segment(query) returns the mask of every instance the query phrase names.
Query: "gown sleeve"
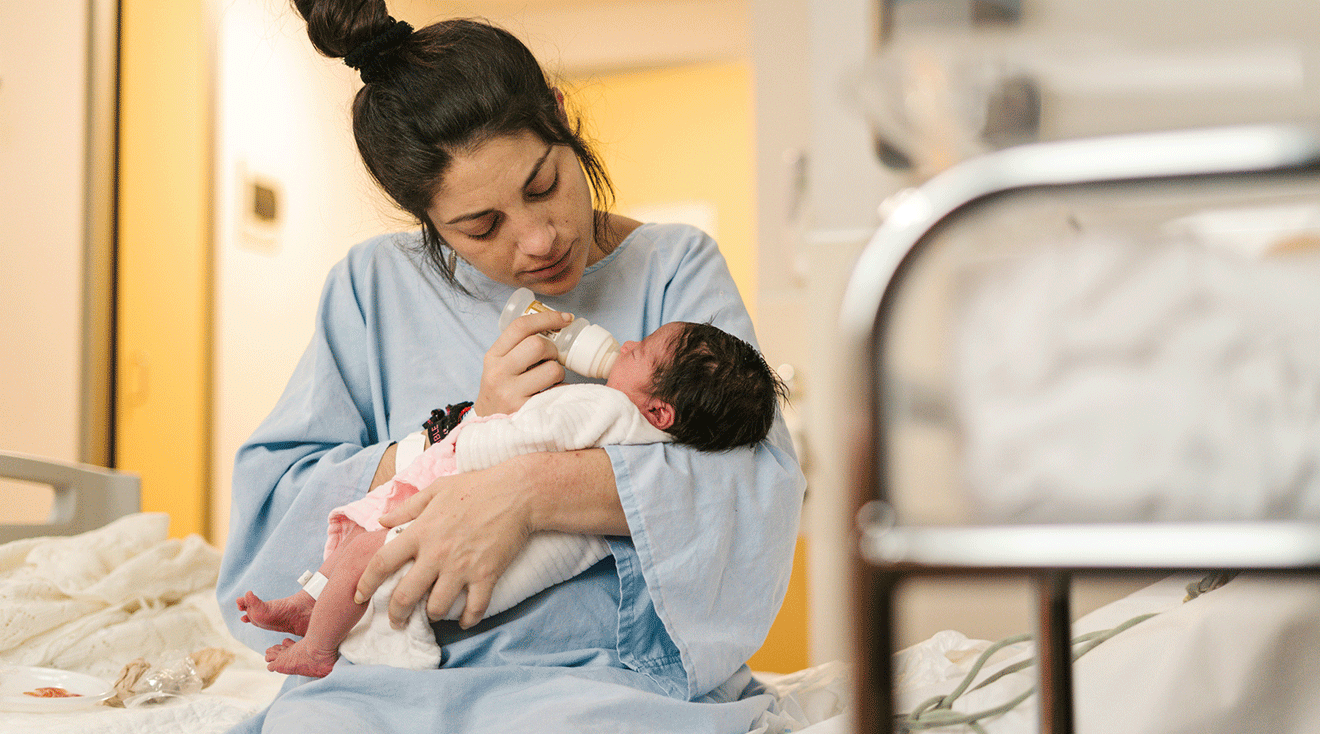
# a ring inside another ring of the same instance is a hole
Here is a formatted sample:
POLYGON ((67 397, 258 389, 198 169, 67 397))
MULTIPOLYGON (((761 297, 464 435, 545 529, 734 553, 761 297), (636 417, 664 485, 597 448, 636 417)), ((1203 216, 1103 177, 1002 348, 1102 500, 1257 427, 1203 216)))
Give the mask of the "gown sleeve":
POLYGON ((303 571, 320 567, 329 510, 365 495, 389 440, 384 434, 378 354, 370 310, 362 308, 358 295, 371 286, 369 274, 354 275, 354 253, 330 272, 320 300, 313 337, 274 409, 236 454, 230 528, 217 586, 221 609, 230 630, 241 641, 257 650, 280 641, 281 635, 239 622, 235 599, 250 590, 263 598, 285 596, 297 590, 296 579, 303 571))
MULTIPOLYGON (((672 692, 696 700, 732 677, 762 644, 785 596, 792 563, 805 484, 781 415, 768 438, 757 446, 718 453, 703 452, 676 444, 608 447, 635 554, 616 552, 623 593, 620 628, 620 655, 626 664, 686 682, 686 689, 672 692), (661 621, 664 631, 647 629, 648 619, 661 621), (664 668, 681 663, 681 671, 664 668)), ((666 266, 666 285, 646 309, 660 315, 660 323, 678 321, 709 322, 756 345, 751 321, 715 242, 704 235, 666 266)))

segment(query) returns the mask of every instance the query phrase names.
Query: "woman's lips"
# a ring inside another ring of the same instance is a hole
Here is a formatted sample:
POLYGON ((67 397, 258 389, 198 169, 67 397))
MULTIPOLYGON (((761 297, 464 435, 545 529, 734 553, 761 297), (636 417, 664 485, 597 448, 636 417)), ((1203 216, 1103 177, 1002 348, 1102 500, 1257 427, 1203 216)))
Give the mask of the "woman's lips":
POLYGON ((548 266, 527 272, 527 275, 538 281, 551 280, 558 276, 566 267, 573 248, 569 248, 558 260, 548 266))

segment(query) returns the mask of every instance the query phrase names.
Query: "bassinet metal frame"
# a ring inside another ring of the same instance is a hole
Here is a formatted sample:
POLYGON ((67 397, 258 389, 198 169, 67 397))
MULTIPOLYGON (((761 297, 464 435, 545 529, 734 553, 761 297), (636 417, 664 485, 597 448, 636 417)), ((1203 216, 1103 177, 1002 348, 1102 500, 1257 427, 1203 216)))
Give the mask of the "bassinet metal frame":
POLYGON ((851 498, 848 509, 859 530, 849 540, 853 558, 850 630, 854 653, 855 731, 892 731, 894 586, 904 576, 954 571, 1027 573, 1036 580, 1040 730, 1059 733, 1073 732, 1069 591, 1071 572, 1081 570, 1229 569, 1320 570, 1320 524, 1292 522, 948 527, 898 526, 888 505, 884 376, 887 320, 892 316, 896 286, 936 229, 980 202, 1012 192, 1100 185, 1223 178, 1248 180, 1255 175, 1320 174, 1320 131, 1301 126, 1244 126, 1035 144, 996 152, 955 166, 909 194, 895 208, 864 249, 844 296, 840 323, 852 381, 844 427, 851 498))

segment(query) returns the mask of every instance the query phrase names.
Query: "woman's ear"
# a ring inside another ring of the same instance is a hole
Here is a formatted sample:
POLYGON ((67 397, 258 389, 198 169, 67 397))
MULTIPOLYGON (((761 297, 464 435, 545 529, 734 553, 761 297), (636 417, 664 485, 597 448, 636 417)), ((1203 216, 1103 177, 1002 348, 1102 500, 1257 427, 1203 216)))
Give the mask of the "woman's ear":
POLYGON ((651 425, 662 431, 667 430, 674 424, 675 412, 671 404, 653 397, 648 402, 643 414, 651 425))
POLYGON ((552 91, 556 99, 558 114, 562 120, 566 122, 567 118, 563 92, 557 87, 552 87, 552 91))

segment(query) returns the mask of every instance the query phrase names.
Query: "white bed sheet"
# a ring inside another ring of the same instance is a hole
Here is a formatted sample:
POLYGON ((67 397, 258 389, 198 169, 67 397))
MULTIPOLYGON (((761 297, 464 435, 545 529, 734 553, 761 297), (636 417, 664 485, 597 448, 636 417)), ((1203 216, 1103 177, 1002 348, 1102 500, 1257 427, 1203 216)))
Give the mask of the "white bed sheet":
MULTIPOLYGON (((260 710, 275 696, 285 677, 265 671, 262 657, 233 640, 222 623, 213 593, 219 553, 198 539, 167 540, 165 516, 145 514, 126 517, 95 531, 71 538, 35 539, 0 545, 0 663, 62 668, 112 680, 125 663, 140 656, 154 661, 203 647, 222 647, 236 654, 233 662, 208 690, 159 706, 45 714, 0 712, 0 731, 16 734, 220 733, 260 710)), ((1113 627, 1139 614, 1158 611, 1158 615, 1107 641, 1076 665, 1077 717, 1082 734, 1269 731, 1283 734, 1311 732, 1320 715, 1320 580, 1245 575, 1184 604, 1185 586, 1197 576, 1174 576, 1094 611, 1074 624, 1075 634, 1113 627)), ((843 734, 852 730, 847 711, 849 678, 842 663, 829 663, 787 675, 757 674, 757 679, 777 702, 753 729, 753 734, 843 734)), ((899 706, 905 711, 930 696, 951 691, 988 643, 945 631, 897 656, 899 706)), ((1034 684, 1034 671, 1029 669, 962 698, 958 710, 988 709, 1034 684)), ((1035 732, 1034 697, 1010 713, 984 723, 992 734, 1035 732)), ((1004 651, 981 675, 1033 654, 1030 643, 1004 651)))
MULTIPOLYGON (((199 538, 168 539, 168 517, 155 512, 127 516, 96 530, 72 537, 34 538, 0 545, 0 664, 55 668, 93 675, 112 683, 126 663, 141 656, 158 667, 199 648, 220 646, 236 656, 212 686, 199 693, 173 699, 164 704, 125 709, 96 706, 88 710, 50 713, 0 712, 0 733, 14 734, 220 734, 264 708, 277 694, 286 676, 266 671, 263 657, 240 644, 224 627, 214 593, 220 553, 199 538)), ((758 673, 757 679, 777 702, 756 725, 751 734, 784 734, 801 731, 811 734, 842 734, 846 681, 841 664, 832 663, 785 675, 758 673)))
POLYGON ((168 517, 162 514, 147 513, 128 516, 79 536, 22 540, 0 545, 0 663, 55 668, 94 675, 112 683, 125 664, 141 656, 158 667, 205 646, 229 649, 236 656, 210 688, 157 705, 126 709, 97 706, 85 711, 49 713, 0 712, 0 730, 8 734, 155 734, 159 733, 218 734, 260 710, 273 699, 286 676, 266 671, 264 659, 235 640, 223 625, 213 592, 221 554, 195 536, 185 540, 167 539, 168 517))
POLYGON ((754 677, 776 700, 772 708, 755 723, 750 734, 785 734, 802 732, 808 734, 843 734, 852 730, 845 714, 848 707, 850 682, 844 663, 830 662, 788 674, 755 673, 754 677))
MULTIPOLYGON (((1076 728, 1083 734, 1166 734, 1177 732, 1204 734, 1268 731, 1277 734, 1310 734, 1320 719, 1320 581, 1241 575, 1224 586, 1185 602, 1186 584, 1200 577, 1178 575, 1134 593, 1079 619, 1074 626, 1075 634, 1111 628, 1138 615, 1153 612, 1160 614, 1106 641, 1078 661, 1074 669, 1076 728)), ((899 709, 908 712, 926 698, 951 692, 990 642, 969 639, 955 632, 945 632, 898 654, 897 667, 899 709)), ((983 711, 1006 701, 1035 684, 1035 668, 1029 668, 963 697, 954 708, 960 711, 983 711)), ((989 734, 1036 733, 1036 700, 1034 695, 1013 711, 982 723, 989 734)), ((1005 650, 983 670, 978 680, 1033 654, 1032 644, 1024 643, 1005 650)), ((945 732, 971 731, 960 725, 937 730, 945 732)))

